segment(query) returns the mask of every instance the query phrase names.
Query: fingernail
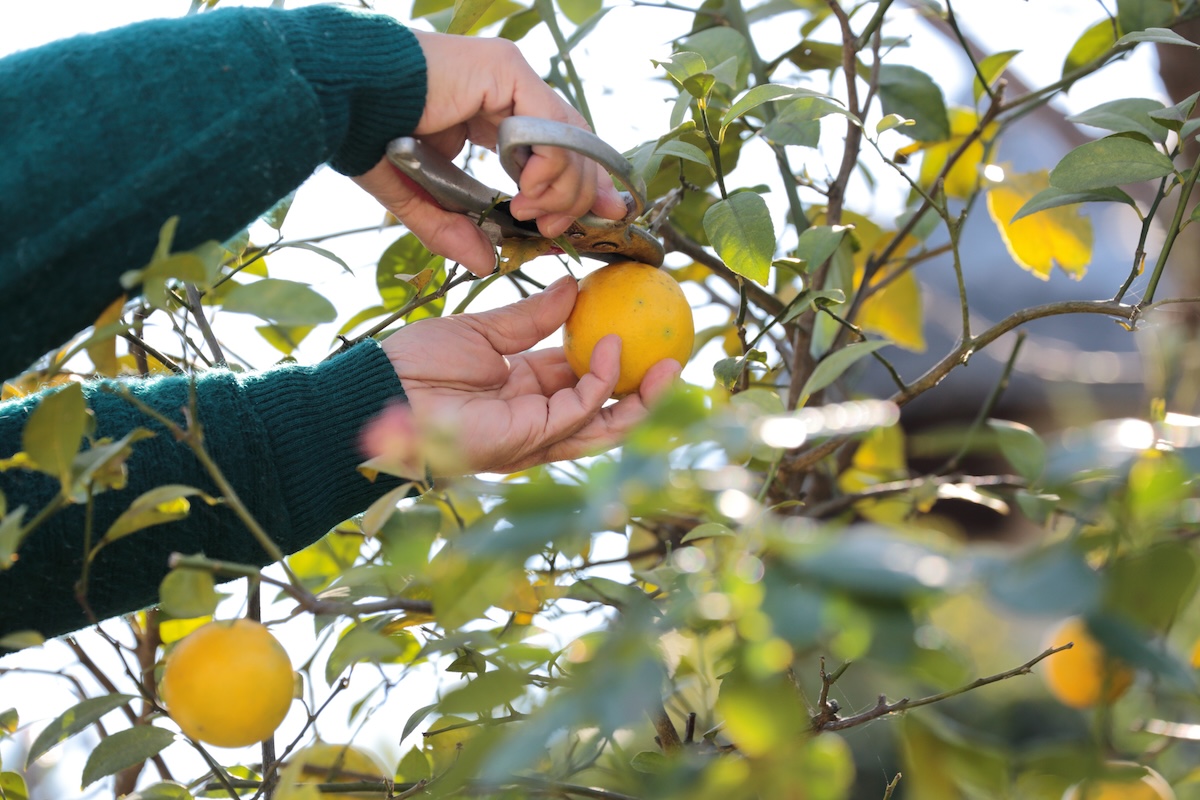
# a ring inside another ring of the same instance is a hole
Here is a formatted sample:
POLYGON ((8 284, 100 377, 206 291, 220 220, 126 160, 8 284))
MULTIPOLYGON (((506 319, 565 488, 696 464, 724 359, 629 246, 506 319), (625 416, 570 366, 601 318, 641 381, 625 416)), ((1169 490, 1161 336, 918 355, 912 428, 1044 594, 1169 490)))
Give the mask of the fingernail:
POLYGON ((571 225, 574 221, 572 217, 565 215, 555 215, 542 218, 539 222, 539 229, 545 237, 553 239, 561 236, 571 225))

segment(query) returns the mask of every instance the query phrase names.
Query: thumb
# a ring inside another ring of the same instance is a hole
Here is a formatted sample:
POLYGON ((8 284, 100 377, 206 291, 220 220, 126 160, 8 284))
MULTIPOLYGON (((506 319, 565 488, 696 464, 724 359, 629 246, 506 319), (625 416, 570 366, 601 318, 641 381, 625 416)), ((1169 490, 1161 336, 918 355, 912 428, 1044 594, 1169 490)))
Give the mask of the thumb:
POLYGON ((507 306, 476 314, 464 315, 463 319, 488 340, 489 344, 500 354, 507 355, 518 353, 529 349, 563 325, 573 308, 578 289, 577 281, 572 276, 564 276, 539 293, 507 306))

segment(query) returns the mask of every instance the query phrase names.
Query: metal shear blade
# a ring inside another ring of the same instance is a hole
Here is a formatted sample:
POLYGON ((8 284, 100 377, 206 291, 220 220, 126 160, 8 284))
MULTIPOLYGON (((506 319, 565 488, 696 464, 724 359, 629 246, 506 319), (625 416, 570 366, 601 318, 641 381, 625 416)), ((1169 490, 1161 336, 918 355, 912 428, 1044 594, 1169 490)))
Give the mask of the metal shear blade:
MULTIPOLYGON (((608 220, 589 214, 577 219, 565 234, 573 249, 581 255, 608 262, 631 260, 662 266, 664 254, 662 243, 634 223, 645 209, 644 188, 632 175, 632 166, 621 154, 590 132, 570 125, 532 117, 509 117, 499 125, 497 147, 501 164, 508 175, 516 181, 534 146, 545 145, 565 148, 581 154, 604 166, 625 188, 626 216, 620 220, 608 220)), ((389 142, 387 157, 400 171, 420 186, 444 209, 471 217, 498 247, 506 241, 542 239, 550 252, 562 252, 561 248, 541 235, 533 222, 514 219, 509 211, 509 197, 470 176, 432 148, 412 137, 403 137, 389 142)))

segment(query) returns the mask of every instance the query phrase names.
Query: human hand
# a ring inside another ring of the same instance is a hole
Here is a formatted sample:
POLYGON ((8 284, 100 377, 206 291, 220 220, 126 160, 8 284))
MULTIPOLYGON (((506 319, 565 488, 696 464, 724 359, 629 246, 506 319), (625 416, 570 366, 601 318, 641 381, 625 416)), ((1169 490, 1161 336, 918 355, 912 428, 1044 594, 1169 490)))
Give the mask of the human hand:
MULTIPOLYGON (((488 149, 495 148, 499 123, 508 116, 535 116, 587 128, 581 115, 541 80, 510 41, 414 31, 425 55, 428 81, 426 107, 413 135, 452 159, 468 140, 488 149)), ((581 155, 561 148, 536 146, 520 177, 519 190, 510 205, 511 214, 518 220, 536 220, 540 234, 552 239, 563 234, 574 219, 590 211, 604 218, 619 219, 626 213, 625 205, 604 168, 581 155)), ((430 250, 459 262, 479 276, 490 274, 496 265, 495 247, 475 223, 463 215, 443 210, 425 193, 401 175, 385 158, 368 172, 353 179, 400 219, 430 250)))
POLYGON ((677 377, 682 365, 668 358, 651 367, 638 392, 605 407, 619 376, 620 337, 608 335, 597 344, 591 360, 591 372, 577 380, 560 348, 527 350, 562 325, 573 307, 578 284, 567 276, 536 295, 509 306, 477 314, 464 314, 422 321, 406 326, 384 340, 383 346, 404 387, 409 403, 392 405, 364 428, 362 449, 388 472, 423 480, 427 465, 438 476, 484 472, 512 472, 543 463, 595 454, 617 445, 677 377))

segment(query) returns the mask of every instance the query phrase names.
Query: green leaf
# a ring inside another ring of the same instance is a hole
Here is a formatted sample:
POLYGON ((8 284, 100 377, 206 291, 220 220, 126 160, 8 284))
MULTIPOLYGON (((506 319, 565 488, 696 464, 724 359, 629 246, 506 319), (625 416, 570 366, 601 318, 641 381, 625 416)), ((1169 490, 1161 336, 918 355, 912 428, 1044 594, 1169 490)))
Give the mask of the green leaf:
POLYGON ((366 623, 360 623, 348 629, 336 644, 327 661, 325 672, 326 682, 332 685, 351 664, 363 662, 378 663, 405 663, 416 657, 421 648, 413 635, 403 630, 387 633, 376 632, 366 623))
POLYGON ((30 747, 25 760, 26 770, 38 759, 58 744, 86 729, 110 712, 138 699, 134 696, 122 694, 111 694, 87 699, 71 707, 48 724, 39 734, 30 747))
POLYGON ((799 236, 795 250, 796 257, 801 259, 805 262, 807 271, 811 272, 816 269, 834 254, 845 238, 847 234, 853 230, 853 225, 842 225, 830 226, 826 225, 809 227, 799 236))
POLYGON ((1083 144, 1068 153, 1050 173, 1051 185, 1061 190, 1078 192, 1096 190, 1163 177, 1175 171, 1171 160, 1152 145, 1136 139, 1115 136, 1083 144))
POLYGON ((1124 191, 1115 187, 1109 187, 1083 192, 1070 192, 1051 186, 1041 191, 1025 203, 1012 218, 1010 222, 1015 222, 1023 217, 1053 208, 1087 202, 1121 202, 1136 208, 1135 201, 1124 191))
MULTIPOLYGON (((1020 54, 1021 50, 1009 50, 991 54, 978 62, 979 71, 986 80, 988 88, 993 86, 1015 56, 1020 54)), ((984 86, 976 75, 973 87, 973 97, 976 103, 985 93, 984 86)))
POLYGON ((712 164, 707 154, 697 146, 680 140, 669 140, 658 146, 654 151, 655 156, 671 156, 702 165, 711 171, 712 164))
POLYGON ((1070 73, 1091 63, 1105 54, 1115 45, 1117 38, 1116 27, 1110 19, 1103 19, 1090 27, 1077 39, 1064 61, 1061 76, 1065 77, 1070 73))
POLYGON ((304 339, 315 327, 310 325, 296 326, 284 326, 273 324, 256 326, 255 330, 271 345, 286 356, 290 356, 304 339))
POLYGON ((184 785, 172 782, 162 782, 141 789, 131 795, 126 796, 126 800, 193 800, 193 796, 184 785))
POLYGON ((745 355, 723 359, 716 362, 713 369, 714 377, 727 389, 732 389, 740 378, 744 370, 753 367, 754 363, 766 364, 766 355, 762 350, 750 349, 745 355))
POLYGON ((768 280, 775 247, 775 233, 767 204, 761 196, 752 192, 741 192, 714 203, 704 214, 703 227, 710 241, 725 264, 736 273, 765 286, 768 280))
POLYGON ((1152 27, 1124 35, 1116 42, 1117 46, 1148 42, 1153 43, 1185 46, 1195 49, 1200 48, 1200 46, 1167 28, 1157 27, 1152 27))
POLYGON ((927 74, 911 66, 884 63, 879 70, 879 94, 884 114, 895 114, 915 122, 906 129, 905 134, 916 140, 927 142, 943 141, 950 137, 950 124, 941 90, 927 74))
POLYGON ((1132 667, 1144 669, 1189 693, 1197 691, 1197 680, 1194 670, 1173 654, 1167 651, 1144 629, 1117 615, 1105 614, 1087 615, 1087 625, 1089 630, 1106 651, 1132 667))
POLYGON ((86 432, 91 425, 91 417, 83 396, 81 383, 71 383, 61 389, 46 393, 27 419, 22 436, 22 449, 32 460, 37 470, 58 479, 64 491, 69 491, 72 477, 72 466, 86 432))
POLYGON ((602 0, 557 0, 559 7, 567 18, 575 25, 583 24, 600 10, 602 6, 602 0))
POLYGON ((818 552, 794 557, 791 567, 807 578, 863 596, 888 599, 899 599, 948 589, 956 573, 954 563, 942 553, 917 543, 900 538, 875 525, 863 524, 844 531, 830 544, 818 552))
POLYGON ((986 422, 997 438, 997 443, 1001 452, 1018 473, 1024 478, 1032 483, 1040 477, 1044 469, 1046 456, 1045 446, 1040 437, 1029 427, 1019 423, 1002 420, 991 419, 986 422))
POLYGON ((679 51, 672 54, 670 58, 665 60, 652 60, 653 64, 663 68, 681 87, 688 78, 707 71, 707 65, 704 58, 697 53, 686 51, 679 51))
POLYGON ((819 362, 802 389, 798 406, 802 406, 806 404, 811 395, 829 386, 857 361, 892 343, 886 340, 873 340, 853 343, 832 352, 819 362))
POLYGON ((786 102, 771 121, 767 123, 759 134, 768 141, 777 144, 815 148, 819 144, 820 129, 819 120, 831 114, 841 114, 854 124, 861 125, 859 119, 836 102, 822 96, 800 97, 786 102))
POLYGON ((217 502, 197 488, 179 484, 167 484, 147 491, 140 496, 114 521, 105 534, 100 543, 110 543, 142 529, 156 525, 185 518, 190 510, 189 497, 198 497, 211 504, 217 502))
POLYGON ((1152 141, 1160 143, 1165 142, 1168 130, 1150 117, 1150 113, 1164 110, 1163 104, 1157 100, 1146 98, 1124 98, 1103 103, 1087 110, 1066 118, 1070 121, 1115 132, 1134 132, 1143 134, 1152 141))
POLYGON ((402 757, 396 771, 397 782, 414 783, 421 781, 427 781, 433 777, 429 757, 419 748, 414 746, 402 757))
POLYGON ((456 0, 454 14, 445 31, 449 34, 465 34, 471 31, 497 0, 456 0))
POLYGON ((527 681, 524 675, 512 669, 502 668, 480 674, 461 687, 452 691, 446 695, 439 705, 439 712, 443 714, 477 713, 483 714, 497 707, 512 702, 525 692, 527 681))
POLYGON ((879 134, 892 129, 902 126, 908 126, 914 124, 913 121, 894 113, 885 115, 876 125, 876 133, 879 134))
POLYGON ((714 522, 709 522, 698 525, 690 530, 679 542, 683 544, 698 540, 726 537, 736 537, 736 533, 725 524, 714 522))
POLYGON ((727 129, 732 122, 754 109, 769 102, 775 102, 800 97, 817 97, 832 102, 832 98, 810 90, 778 84, 761 84, 750 89, 734 102, 724 115, 720 124, 718 135, 718 141, 723 140, 727 129))
POLYGON ((1035 551, 1029 554, 983 566, 984 582, 992 598, 1011 610, 1020 613, 1065 616, 1075 615, 1093 608, 1100 598, 1101 580, 1098 574, 1088 566, 1080 552, 1069 543, 1059 543, 1035 551))
POLYGON ((223 304, 224 311, 235 313, 245 313, 285 326, 315 325, 334 321, 338 313, 331 302, 306 284, 282 279, 267 278, 244 284, 238 284, 226 294, 223 304))
POLYGON ((1174 21, 1176 0, 1117 0, 1117 24, 1122 33, 1131 34, 1144 31, 1149 34, 1157 30, 1164 31, 1174 21))
POLYGON ((29 795, 28 788, 22 775, 14 772, 0 772, 0 798, 7 800, 29 800, 29 795))
POLYGON ((1162 126, 1182 135, 1183 128, 1190 121, 1197 102, 1200 97, 1200 91, 1189 96, 1173 106, 1149 114, 1151 119, 1162 126))
POLYGON ((710 72, 722 83, 736 92, 746 85, 751 66, 750 46, 745 36, 730 26, 715 26, 690 35, 681 43, 680 50, 693 52, 701 56, 710 72))
POLYGON ((162 580, 159 588, 160 606, 163 612, 177 619, 189 619, 211 615, 215 610, 222 596, 216 592, 212 573, 205 570, 177 568, 170 571, 162 580))
POLYGON ((45 637, 39 632, 32 630, 21 630, 12 632, 0 637, 0 650, 10 650, 14 651, 39 646, 45 642, 45 637))
POLYGON ((17 506, 17 509, 7 513, 0 521, 0 570, 6 570, 17 563, 17 552, 26 532, 24 527, 26 506, 17 506))
POLYGON ((83 789, 101 779, 117 773, 126 768, 140 763, 158 754, 176 739, 176 734, 168 730, 149 725, 141 725, 113 733, 101 739, 89 757, 83 769, 82 784, 83 789))
POLYGON ((19 713, 16 708, 10 708, 0 713, 0 735, 10 735, 16 732, 19 726, 19 713))
POLYGON ((423 18, 453 8, 454 4, 454 0, 414 0, 411 13, 411 18, 423 18))
POLYGON ((1166 632, 1177 619, 1182 607, 1192 596, 1200 565, 1196 555, 1189 546, 1180 542, 1161 542, 1142 551, 1132 553, 1111 563, 1105 572, 1104 608, 1155 631, 1166 632))
POLYGON ((296 249, 303 249, 314 253, 337 264, 349 275, 354 275, 348 264, 343 259, 333 252, 308 242, 296 242, 287 246, 296 249))
POLYGON ((667 758, 661 753, 657 751, 646 750, 638 753, 631 759, 630 766, 635 770, 642 773, 655 774, 666 772, 669 765, 667 758))
POLYGON ((530 8, 507 17, 496 37, 516 42, 522 39, 543 21, 536 8, 530 8))
MULTIPOLYGON (((384 308, 389 312, 398 310, 414 296, 418 287, 412 283, 412 278, 428 270, 431 278, 443 272, 445 258, 432 254, 412 233, 406 233, 389 246, 380 257, 376 271, 376 285, 382 299, 384 308)), ((431 302, 418 311, 415 316, 440 316, 444 303, 444 298, 431 302)))
POLYGON ((412 713, 405 724, 399 741, 405 740, 428 716, 432 712, 438 707, 438 703, 434 703, 419 708, 412 713))
POLYGON ((281 230, 283 224, 295 199, 295 192, 293 191, 279 201, 264 214, 259 218, 265 223, 277 231, 281 230))

